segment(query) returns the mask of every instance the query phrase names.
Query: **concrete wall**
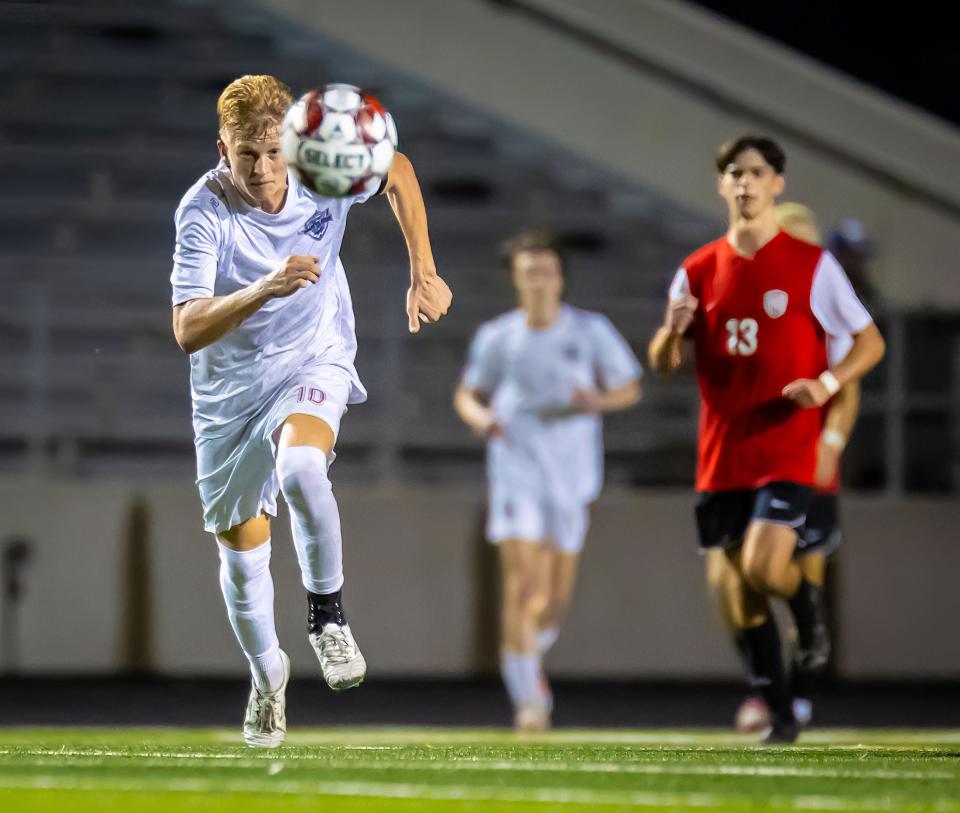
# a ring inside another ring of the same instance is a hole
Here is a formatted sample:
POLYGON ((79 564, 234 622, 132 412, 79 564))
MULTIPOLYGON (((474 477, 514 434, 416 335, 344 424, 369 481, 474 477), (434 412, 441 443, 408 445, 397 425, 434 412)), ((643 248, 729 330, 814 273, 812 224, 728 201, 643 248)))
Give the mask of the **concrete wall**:
MULTIPOLYGON (((198 502, 191 482, 155 479, 136 482, 67 482, 0 479, 0 542, 19 532, 36 541, 21 613, 21 670, 96 674, 122 668, 124 619, 132 610, 127 569, 131 505, 142 496, 148 512, 146 595, 149 599, 151 664, 161 672, 189 674, 240 674, 244 665, 225 618, 217 581, 218 562, 212 540, 201 530, 198 502)), ((381 492, 353 486, 336 489, 344 515, 347 611, 375 675, 459 675, 489 667, 493 661, 495 561, 479 539, 483 495, 478 490, 419 486, 381 492)), ((688 492, 609 492, 597 505, 572 618, 551 657, 554 671, 571 675, 719 676, 736 674, 736 665, 702 589, 702 559, 696 555, 688 492)), ((956 502, 883 500, 850 497, 846 505, 849 541, 838 563, 839 669, 850 677, 913 676, 960 677, 960 645, 953 627, 960 612, 958 527, 960 507, 956 502)), ((273 551, 280 638, 298 668, 315 668, 303 632, 304 598, 285 520, 276 524, 273 551)))

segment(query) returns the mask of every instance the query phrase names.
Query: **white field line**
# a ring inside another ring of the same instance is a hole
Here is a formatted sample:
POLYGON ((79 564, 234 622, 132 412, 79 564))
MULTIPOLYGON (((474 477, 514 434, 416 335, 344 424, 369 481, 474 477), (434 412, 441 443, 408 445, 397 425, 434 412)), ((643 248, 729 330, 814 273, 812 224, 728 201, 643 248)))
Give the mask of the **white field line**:
MULTIPOLYGON (((587 805, 632 805, 680 810, 687 808, 715 809, 724 804, 739 803, 749 806, 750 800, 744 796, 700 793, 620 792, 561 789, 524 789, 495 787, 440 787, 423 784, 401 783, 363 783, 269 780, 167 780, 160 783, 134 783, 110 780, 80 780, 50 776, 22 778, 0 777, 0 789, 183 793, 252 793, 282 795, 315 795, 451 801, 582 804, 587 805)), ((765 800, 766 805, 775 809, 832 811, 877 810, 899 810, 904 800, 887 797, 859 798, 814 795, 810 796, 777 796, 765 800)), ((944 813, 960 810, 960 804, 945 799, 935 806, 944 813)))
MULTIPOLYGON (((749 747, 758 745, 757 739, 723 729, 703 730, 653 729, 560 729, 540 735, 516 735, 507 729, 477 728, 468 730, 436 727, 397 727, 352 726, 340 728, 296 729, 290 733, 287 745, 336 745, 375 750, 393 745, 454 744, 614 744, 648 746, 709 748, 728 747, 749 747)), ((876 747, 898 748, 931 747, 960 744, 960 729, 818 729, 802 733, 797 749, 805 746, 857 749, 876 747)), ((172 727, 126 728, 145 741, 153 735, 164 739, 179 738, 185 733, 199 735, 207 743, 239 744, 240 738, 236 730, 211 728, 187 729, 172 727)), ((0 740, 8 744, 13 738, 30 737, 47 732, 60 738, 65 729, 44 727, 0 729, 0 740)), ((68 729, 84 737, 101 733, 105 742, 117 735, 117 729, 88 726, 68 729)))
POLYGON ((30 767, 63 767, 62 757, 70 757, 92 760, 108 758, 142 758, 160 760, 169 764, 223 761, 244 769, 270 767, 287 762, 311 762, 318 768, 330 770, 482 771, 519 772, 542 772, 698 776, 753 776, 787 778, 910 780, 926 781, 941 780, 960 780, 960 772, 936 771, 927 772, 890 769, 848 769, 763 765, 682 765, 651 763, 630 763, 515 760, 495 760, 484 758, 456 758, 434 761, 415 758, 369 761, 270 751, 258 757, 240 753, 207 754, 148 751, 85 749, 25 749, 17 751, 0 748, 0 757, 13 755, 35 757, 27 763, 14 763, 15 767, 25 764, 30 767))
MULTIPOLYGON (((493 742, 499 744, 609 744, 707 748, 760 746, 756 738, 723 730, 709 731, 577 729, 556 730, 542 735, 516 735, 506 730, 477 729, 473 731, 434 729, 357 729, 301 731, 290 733, 288 745, 361 745, 371 749, 402 744, 481 744, 493 742)), ((960 729, 903 730, 819 729, 803 733, 797 747, 807 746, 857 749, 874 747, 925 746, 951 745, 960 743, 960 729)), ((215 734, 216 741, 237 743, 237 733, 224 731, 215 734)))

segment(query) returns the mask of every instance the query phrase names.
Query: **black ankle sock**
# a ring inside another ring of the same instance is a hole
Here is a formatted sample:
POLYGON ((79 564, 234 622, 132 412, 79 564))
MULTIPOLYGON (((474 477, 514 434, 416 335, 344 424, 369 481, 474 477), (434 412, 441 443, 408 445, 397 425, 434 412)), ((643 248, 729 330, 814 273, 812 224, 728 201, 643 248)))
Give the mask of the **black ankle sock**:
POLYGON ((793 721, 792 702, 782 662, 779 633, 776 624, 772 618, 768 618, 765 622, 759 626, 740 630, 739 632, 750 659, 750 667, 756 688, 760 690, 774 715, 781 720, 793 721))
POLYGON ((329 594, 318 594, 308 591, 308 621, 307 626, 309 632, 319 633, 324 625, 330 623, 335 623, 341 626, 346 625, 346 620, 342 605, 341 589, 329 594))
POLYGON ((803 578, 794 596, 789 599, 788 603, 796 624, 800 647, 807 650, 812 644, 814 631, 817 627, 825 624, 825 614, 823 606, 823 593, 822 588, 803 578))

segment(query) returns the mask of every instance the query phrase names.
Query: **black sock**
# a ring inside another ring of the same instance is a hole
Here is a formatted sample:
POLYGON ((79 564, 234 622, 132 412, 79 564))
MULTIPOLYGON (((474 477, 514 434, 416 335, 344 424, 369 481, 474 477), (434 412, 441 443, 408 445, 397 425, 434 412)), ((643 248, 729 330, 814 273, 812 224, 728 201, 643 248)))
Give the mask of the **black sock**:
POLYGON ((307 626, 308 632, 319 633, 325 624, 334 623, 342 626, 346 624, 346 620, 341 601, 341 589, 329 594, 318 594, 308 591, 308 621, 307 626))
POLYGON ((771 616, 760 626, 739 630, 750 658, 750 668, 756 684, 774 715, 781 720, 793 720, 792 702, 783 666, 778 629, 771 616))
POLYGON ((791 679, 792 685, 792 692, 795 697, 807 699, 812 699, 814 684, 817 677, 813 671, 804 669, 796 663, 794 663, 791 679))
POLYGON ((823 593, 822 588, 803 578, 794 596, 789 599, 788 603, 796 624, 800 648, 804 650, 810 649, 814 642, 814 633, 817 628, 825 625, 825 614, 823 606, 823 593))
POLYGON ((752 691, 759 692, 759 685, 754 670, 749 643, 746 637, 745 630, 741 629, 735 629, 733 633, 733 638, 743 668, 746 673, 748 687, 752 691))

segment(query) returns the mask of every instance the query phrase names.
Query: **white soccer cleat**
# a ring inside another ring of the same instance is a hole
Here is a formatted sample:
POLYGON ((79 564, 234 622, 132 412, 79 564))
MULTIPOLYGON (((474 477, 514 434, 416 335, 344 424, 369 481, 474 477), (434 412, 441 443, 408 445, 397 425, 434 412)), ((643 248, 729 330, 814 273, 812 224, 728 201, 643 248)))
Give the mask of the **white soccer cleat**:
POLYGON ((551 716, 546 702, 542 700, 537 702, 527 703, 517 707, 514 716, 514 728, 517 733, 535 733, 547 731, 551 726, 551 716))
POLYGON ((280 656, 283 664, 284 678, 280 688, 272 692, 261 692, 254 683, 249 697, 243 727, 243 737, 248 746, 255 748, 277 748, 284 742, 286 735, 286 700, 285 693, 290 676, 290 662, 288 656, 281 649, 280 656))
POLYGON ((323 626, 320 633, 309 633, 308 637, 320 663, 323 675, 329 687, 337 692, 358 686, 364 680, 367 668, 365 660, 358 647, 348 624, 341 625, 331 622, 323 626))

